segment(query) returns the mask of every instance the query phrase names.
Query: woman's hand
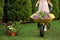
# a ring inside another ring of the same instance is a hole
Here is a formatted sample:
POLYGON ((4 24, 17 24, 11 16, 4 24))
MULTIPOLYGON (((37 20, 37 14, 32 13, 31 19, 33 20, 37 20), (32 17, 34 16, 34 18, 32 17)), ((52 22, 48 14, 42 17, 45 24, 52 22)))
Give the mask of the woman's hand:
POLYGON ((39 3, 39 2, 38 0, 35 6, 37 7, 39 3))
POLYGON ((53 4, 51 3, 49 3, 52 8, 53 6, 53 4))
POLYGON ((53 7, 53 5, 50 0, 48 0, 48 4, 53 7))
POLYGON ((48 2, 49 5, 53 7, 53 4, 50 2, 48 2))

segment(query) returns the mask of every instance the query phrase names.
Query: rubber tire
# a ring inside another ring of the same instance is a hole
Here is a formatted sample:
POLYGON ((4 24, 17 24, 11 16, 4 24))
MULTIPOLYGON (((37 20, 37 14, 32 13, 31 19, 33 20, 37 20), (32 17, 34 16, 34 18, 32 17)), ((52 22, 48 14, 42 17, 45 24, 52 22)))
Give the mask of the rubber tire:
POLYGON ((44 37, 44 29, 43 24, 41 24, 40 29, 40 36, 43 37, 44 37))

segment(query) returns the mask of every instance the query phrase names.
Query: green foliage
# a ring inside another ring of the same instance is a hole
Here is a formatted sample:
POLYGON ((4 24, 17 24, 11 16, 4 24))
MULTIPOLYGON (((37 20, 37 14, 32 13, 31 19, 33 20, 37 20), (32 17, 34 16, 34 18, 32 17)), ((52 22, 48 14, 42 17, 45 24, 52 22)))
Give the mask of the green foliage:
POLYGON ((0 0, 0 7, 3 7, 4 5, 4 0, 0 0))
POLYGON ((39 0, 31 0, 32 2, 32 13, 35 13, 37 9, 35 5, 37 4, 35 3, 39 0))
POLYGON ((3 12, 4 0, 0 0, 0 19, 4 18, 3 17, 3 12))
POLYGON ((56 18, 56 20, 59 16, 59 9, 60 11, 59 6, 59 0, 51 0, 53 5, 53 11, 51 11, 55 14, 56 18))
POLYGON ((60 18, 60 0, 58 1, 59 7, 59 20, 60 18))
POLYGON ((32 0, 22 0, 20 5, 21 7, 20 8, 21 12, 20 10, 20 15, 22 20, 28 20, 31 14, 32 9, 31 6, 32 8, 31 1, 32 0))
POLYGON ((15 9, 13 8, 15 8, 13 4, 16 2, 13 0, 9 0, 7 4, 6 2, 7 8, 7 15, 10 20, 14 21, 16 19, 15 12, 14 13, 15 9), (14 2, 13 3, 13 1, 14 1, 14 2))
POLYGON ((22 20, 28 20, 31 14, 32 9, 31 6, 31 0, 10 0, 12 1, 8 1, 7 5, 8 5, 7 9, 9 10, 7 11, 8 13, 7 12, 8 18, 9 18, 14 21, 15 20, 19 20, 17 21, 22 20))
MULTIPOLYGON (((8 3, 6 3, 7 7, 7 12, 8 18, 12 20, 12 21, 17 20, 17 21, 22 20, 28 20, 31 14, 36 12, 37 8, 36 9, 35 5, 37 1, 38 0, 8 0, 8 3)), ((55 14, 57 20, 58 17, 59 19, 60 17, 60 4, 59 0, 51 0, 51 1, 53 5, 53 10, 51 12, 55 14)), ((4 0, 0 0, 0 7, 4 5, 4 3, 2 1, 4 0), (1 5, 1 3, 2 3, 2 4, 1 5)), ((0 13, 3 13, 3 10, 2 12, 3 8, 0 8, 0 13)))
POLYGON ((17 32, 19 32, 20 28, 20 22, 16 21, 14 21, 13 27, 16 28, 17 32))

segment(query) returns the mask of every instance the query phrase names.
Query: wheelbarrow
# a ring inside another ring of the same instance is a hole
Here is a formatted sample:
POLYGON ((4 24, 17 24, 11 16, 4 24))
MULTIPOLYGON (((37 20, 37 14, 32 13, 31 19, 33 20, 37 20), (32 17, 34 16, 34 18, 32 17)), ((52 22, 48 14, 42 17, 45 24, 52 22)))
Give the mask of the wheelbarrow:
POLYGON ((56 19, 55 18, 54 14, 50 14, 50 18, 44 19, 39 18, 37 19, 33 18, 34 15, 37 15, 35 14, 33 14, 33 16, 32 14, 30 18, 32 18, 35 22, 40 23, 41 23, 40 32, 40 36, 43 37, 44 37, 44 28, 46 25, 49 29, 49 24, 50 26, 49 22, 50 23, 54 20, 52 19, 56 19))

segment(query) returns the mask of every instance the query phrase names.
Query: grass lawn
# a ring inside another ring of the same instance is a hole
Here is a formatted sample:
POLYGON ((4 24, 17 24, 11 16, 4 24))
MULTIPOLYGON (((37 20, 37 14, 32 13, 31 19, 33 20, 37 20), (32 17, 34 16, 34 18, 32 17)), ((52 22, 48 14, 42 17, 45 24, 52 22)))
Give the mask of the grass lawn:
POLYGON ((19 31, 19 35, 15 36, 16 37, 7 36, 4 28, 3 25, 0 25, 0 40, 60 40, 60 21, 58 19, 57 21, 53 21, 51 24, 51 26, 50 30, 49 30, 44 33, 44 37, 42 38, 37 35, 39 35, 39 31, 37 27, 37 24, 35 23, 31 23, 23 24, 22 23, 19 31))

